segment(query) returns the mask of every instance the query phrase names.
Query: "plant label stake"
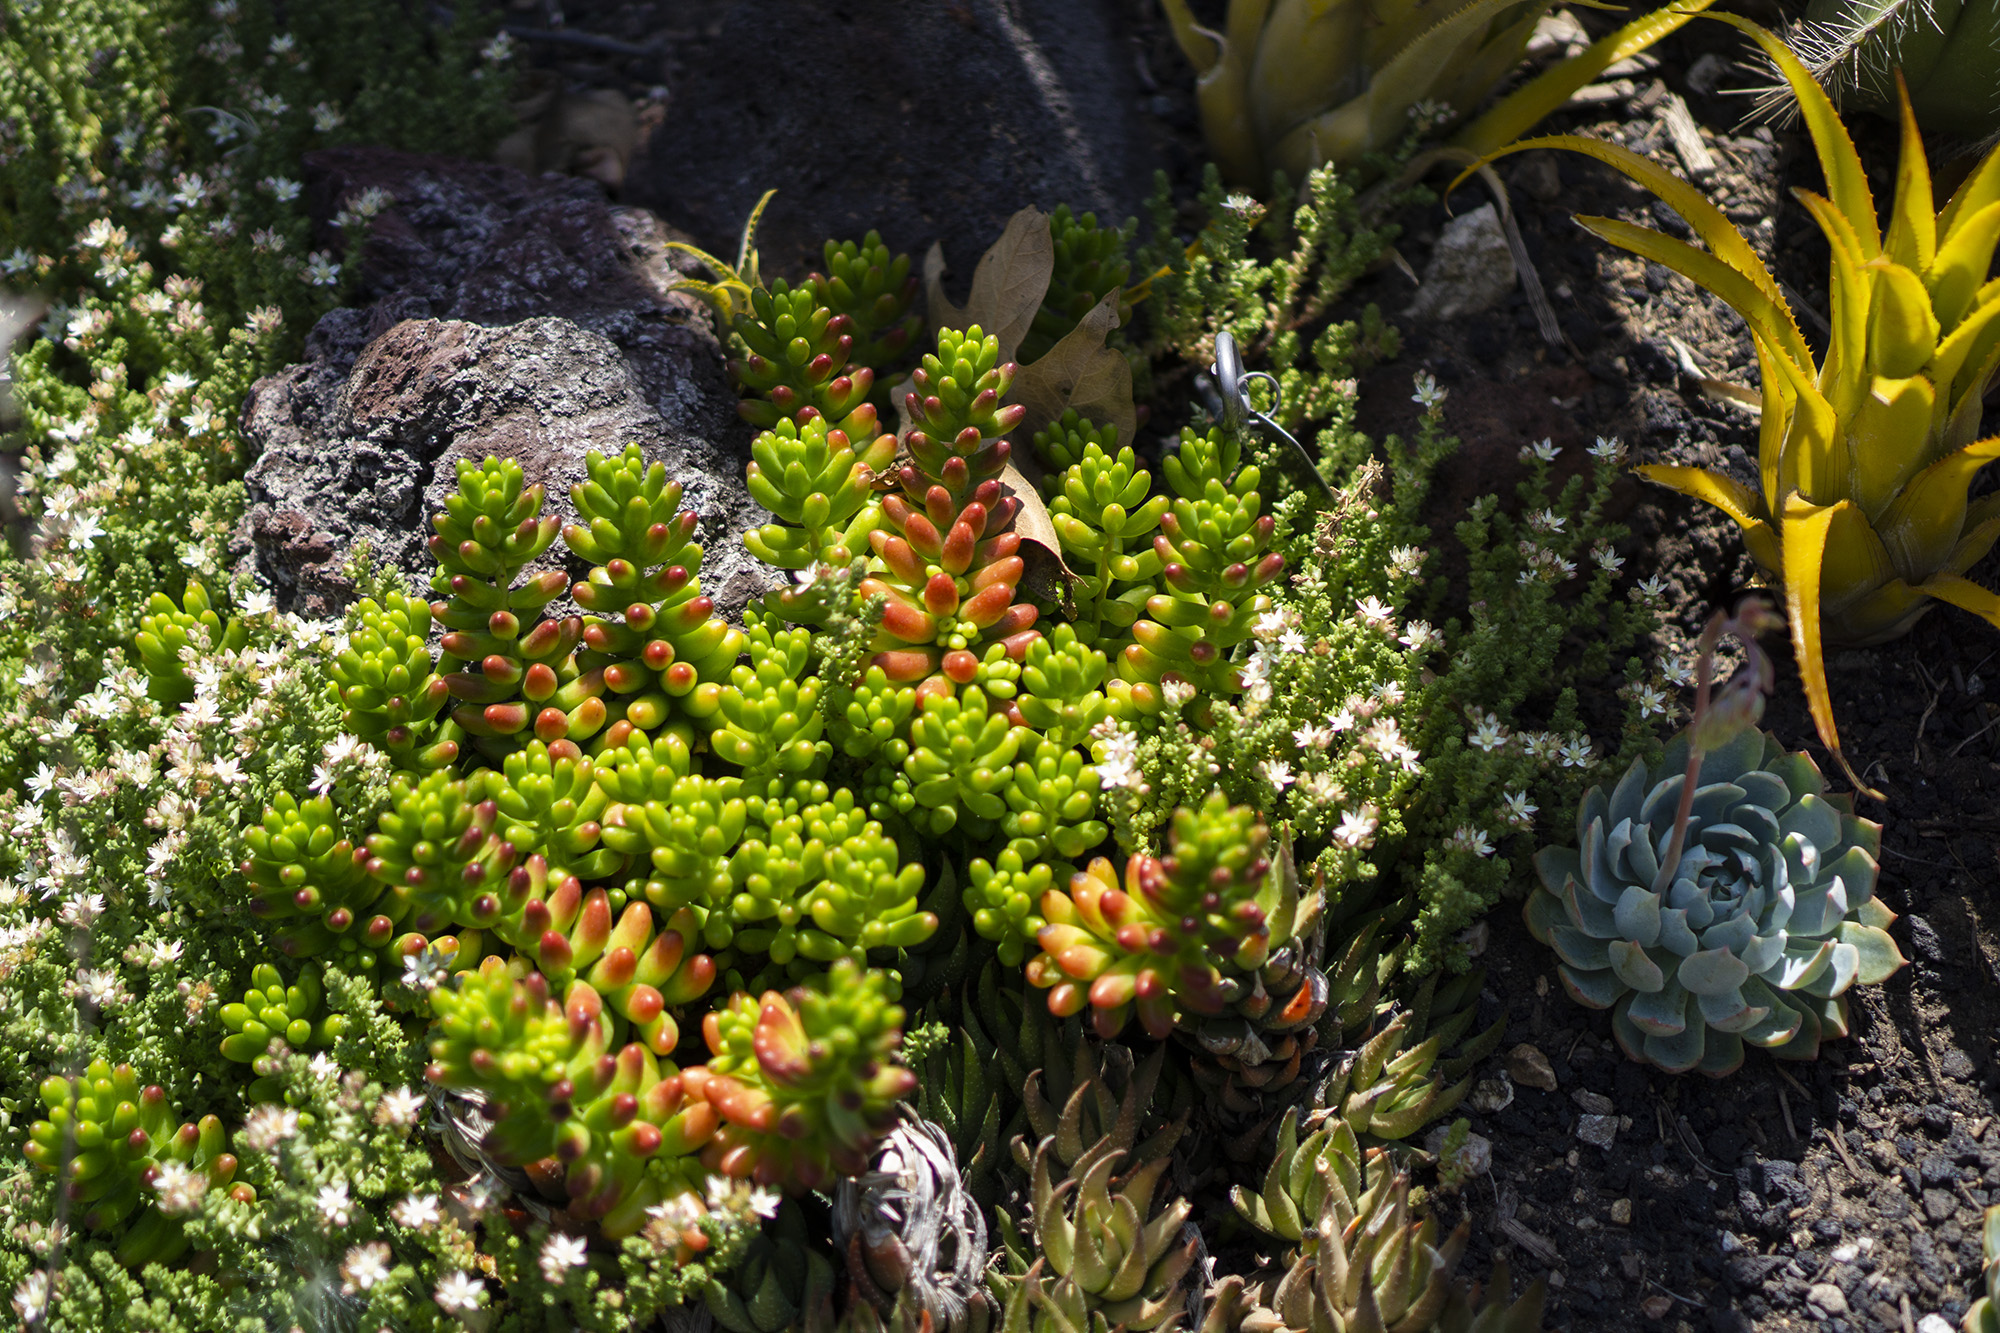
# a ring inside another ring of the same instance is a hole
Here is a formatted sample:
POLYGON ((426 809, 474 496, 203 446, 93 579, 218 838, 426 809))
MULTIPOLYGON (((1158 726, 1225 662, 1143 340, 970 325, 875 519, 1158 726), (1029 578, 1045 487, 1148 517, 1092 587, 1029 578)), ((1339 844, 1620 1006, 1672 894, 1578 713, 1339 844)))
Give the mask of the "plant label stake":
POLYGON ((1224 329, 1217 332, 1215 340, 1216 360, 1210 369, 1220 388, 1225 426, 1240 438, 1247 424, 1253 420, 1290 447, 1290 453, 1326 500, 1332 502, 1335 494, 1303 445, 1271 416, 1259 410, 1251 400, 1249 389, 1252 382, 1261 381, 1270 387, 1272 410, 1277 410, 1283 401, 1278 381, 1266 371, 1245 372, 1233 335, 1224 329))

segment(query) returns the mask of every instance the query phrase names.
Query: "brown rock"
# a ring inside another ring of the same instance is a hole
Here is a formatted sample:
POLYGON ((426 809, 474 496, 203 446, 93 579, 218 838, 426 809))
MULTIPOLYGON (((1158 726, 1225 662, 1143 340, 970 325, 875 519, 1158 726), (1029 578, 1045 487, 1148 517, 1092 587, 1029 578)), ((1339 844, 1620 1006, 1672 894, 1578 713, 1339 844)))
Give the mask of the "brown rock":
POLYGON ((1510 1050, 1506 1058, 1507 1073, 1516 1083, 1546 1091, 1555 1091, 1559 1085, 1546 1054, 1532 1044, 1522 1042, 1510 1050))

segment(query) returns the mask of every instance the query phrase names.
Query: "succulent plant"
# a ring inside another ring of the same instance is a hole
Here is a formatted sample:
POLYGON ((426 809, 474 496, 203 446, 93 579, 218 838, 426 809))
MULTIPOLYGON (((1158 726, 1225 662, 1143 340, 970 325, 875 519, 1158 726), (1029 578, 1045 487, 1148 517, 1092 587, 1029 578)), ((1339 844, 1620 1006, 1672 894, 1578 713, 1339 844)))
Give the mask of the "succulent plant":
POLYGON ((1015 366, 998 364, 998 341, 975 327, 964 331, 940 330, 936 354, 926 354, 903 404, 911 426, 902 440, 909 460, 890 473, 899 489, 881 500, 885 524, 869 534, 876 562, 859 589, 864 596, 885 599, 873 660, 892 682, 914 682, 936 676, 938 692, 973 681, 984 646, 998 641, 1015 658, 1026 650, 1038 613, 1033 604, 1013 600, 1026 567, 1013 523, 1022 503, 1001 484, 1012 446, 1001 436, 1020 422, 1024 408, 999 405, 1011 386, 1015 366))
POLYGON ((1962 1324, 1963 1333, 2000 1333, 2000 1205, 1985 1209, 1982 1233, 1984 1292, 1969 1308, 1962 1324))
POLYGON ((1554 146, 1589 154, 1623 172, 1672 206, 1707 249, 1614 219, 1580 218, 1580 223, 1612 243, 1671 268, 1726 301, 1749 325, 1762 368, 1759 485, 1679 464, 1645 464, 1640 475, 1718 508, 1742 528, 1746 547, 1769 584, 1783 590, 1794 649, 1818 735, 1860 790, 1869 790, 1842 756, 1823 659, 1823 644, 1869 645, 1899 637, 1940 600, 2000 624, 2000 597, 1965 577, 2000 537, 2000 502, 1968 493, 1982 467, 2000 455, 2000 437, 1979 439, 1983 399, 2000 372, 2000 292, 1987 280, 1996 243, 1995 208, 2000 206, 2000 148, 1988 151, 1941 210, 1936 207, 1921 137, 1905 98, 1901 164, 1885 227, 1853 140, 1810 73, 1778 36, 1737 15, 1715 15, 1754 39, 1797 99, 1827 180, 1827 195, 1800 194, 1830 244, 1833 336, 1817 359, 1776 280, 1746 237, 1699 191, 1642 156, 1598 140, 1561 135, 1513 144, 1506 153, 1554 146))
POLYGON ((883 1317, 906 1319, 921 1310, 939 1333, 976 1333, 993 1325, 998 1312, 983 1286, 988 1254, 986 1214, 962 1178, 950 1135, 941 1127, 918 1118, 906 1111, 877 1147, 867 1173, 838 1182, 832 1215, 834 1246, 845 1257, 850 1307, 867 1306, 883 1317))
POLYGON ((223 1005, 217 1015, 229 1034, 221 1040, 221 1053, 232 1061, 252 1065, 260 1076, 244 1092, 250 1102, 278 1101, 282 1094, 272 1049, 309 1051, 326 1048, 349 1026, 345 1015, 319 1013, 324 992, 318 967, 309 964, 301 969, 295 982, 287 984, 277 967, 265 962, 252 968, 251 985, 240 1001, 223 1005))
POLYGON ((346 645, 327 666, 332 692, 343 708, 342 724, 347 731, 386 750, 402 767, 435 769, 456 761, 465 732, 440 711, 451 696, 447 684, 436 674, 428 642, 433 610, 422 598, 391 593, 380 603, 369 597, 358 603, 351 616, 346 645))
MULTIPOLYGON (((1122 229, 1100 226, 1094 213, 1076 214, 1065 204, 1058 206, 1048 220, 1055 257, 1048 287, 1015 356, 1023 363, 1040 359, 1080 322, 1108 293, 1125 287, 1131 272, 1126 250, 1138 224, 1130 218, 1122 229)), ((1121 310, 1121 325, 1130 319, 1129 304, 1121 310)))
POLYGON ((162 702, 179 704, 194 698, 194 685, 184 671, 180 653, 191 646, 217 652, 241 650, 248 642, 248 629, 233 616, 226 623, 216 611, 204 585, 191 578, 179 606, 165 593, 152 594, 133 642, 147 676, 149 696, 162 702))
POLYGON ((706 1308, 717 1324, 731 1333, 783 1333, 801 1326, 813 1313, 831 1310, 836 1271, 832 1261, 813 1240, 801 1202, 785 1199, 776 1216, 750 1244, 738 1266, 725 1281, 711 1281, 705 1292, 706 1308))
POLYGON ((614 1048, 612 1017, 588 982, 574 981, 560 1002, 539 972, 516 980, 497 958, 432 994, 433 1033, 427 1078, 444 1089, 473 1089, 483 1096, 492 1123, 480 1147, 502 1165, 522 1166, 579 1221, 595 1222, 610 1239, 634 1233, 646 1223, 646 1210, 695 1188, 702 1174, 694 1155, 716 1133, 720 1117, 700 1094, 700 1066, 681 1072, 661 1068, 650 1049, 637 1042, 614 1048))
MULTIPOLYGON (((557 666, 552 696, 540 697, 540 689, 524 691, 543 708, 535 717, 535 736, 544 741, 587 739, 608 723, 623 721, 649 732, 675 714, 698 721, 713 716, 721 686, 746 644, 744 633, 719 617, 698 578, 703 548, 693 540, 697 515, 680 509, 681 484, 668 481, 663 463, 646 464, 638 446, 630 445, 615 459, 593 451, 586 456, 587 480, 571 486, 571 497, 583 522, 563 529, 568 549, 593 564, 586 579, 569 587, 576 602, 587 613, 576 636, 581 642, 574 661, 557 666)), ((613 733, 608 730, 600 748, 608 748, 613 733)))
POLYGON ((907 254, 892 254, 873 229, 859 243, 827 241, 824 247, 825 270, 811 274, 807 281, 817 303, 850 320, 853 340, 850 356, 851 363, 880 371, 904 358, 923 328, 922 319, 912 308, 920 285, 907 254))
MULTIPOLYGON (((1220 31, 1202 27, 1185 0, 1163 0, 1178 42, 1197 74, 1197 98, 1209 151, 1235 185, 1261 189, 1275 169, 1297 179, 1322 162, 1358 169, 1371 154, 1389 151, 1412 129, 1411 117, 1421 103, 1447 118, 1469 115, 1516 66, 1539 19, 1551 7, 1542 0, 1489 0, 1454 6, 1418 0, 1373 8, 1324 0, 1231 0, 1220 31)), ((1485 112, 1459 135, 1476 152, 1509 142, 1611 64, 1635 54, 1684 23, 1707 0, 1692 0, 1649 15, 1547 71, 1485 112)))
POLYGON ((1142 714, 1159 711, 1159 685, 1171 673, 1219 697, 1241 690, 1230 660, 1231 650, 1250 636, 1254 621, 1270 609, 1271 599, 1261 590, 1284 570, 1284 558, 1271 550, 1276 520, 1261 511, 1259 468, 1241 464, 1237 434, 1217 429, 1204 434, 1184 429, 1179 452, 1166 458, 1162 470, 1175 498, 1159 518, 1159 531, 1153 539, 1162 591, 1149 596, 1115 662, 1120 684, 1109 692, 1142 714))
POLYGON ((874 371, 866 364, 849 365, 856 343, 856 319, 819 302, 812 284, 795 288, 778 278, 769 289, 752 289, 749 309, 737 317, 734 330, 749 354, 728 364, 739 384, 755 395, 739 402, 739 413, 752 424, 767 429, 786 417, 798 422, 817 415, 840 427, 858 407, 874 415, 867 401, 874 387, 874 371))
POLYGON ((1788 35, 1788 42, 1840 104, 1864 106, 1893 117, 1897 108, 1896 73, 1904 80, 1917 123, 1934 133, 1984 139, 2000 129, 2000 69, 1993 54, 2000 36, 2000 5, 1985 0, 1816 0, 1806 8, 1806 22, 1788 35))
MULTIPOLYGON (((866 430, 853 435, 816 417, 800 424, 785 419, 753 440, 745 480, 751 495, 780 521, 751 530, 745 536, 745 547, 760 560, 779 568, 803 571, 819 564, 844 567, 868 549, 869 534, 883 522, 882 511, 872 483, 888 470, 896 455, 895 436, 866 430)), ((804 590, 781 590, 770 608, 793 620, 803 619, 811 601, 804 590)))
POLYGON ((1135 1170, 1168 1157, 1187 1131, 1193 1108, 1190 1097, 1173 1098, 1170 1105, 1155 1104, 1167 1048, 1160 1044, 1136 1067, 1131 1052, 1117 1043, 1078 1042, 1069 1066, 1053 1061, 1029 1074, 1022 1092, 1024 1114, 1033 1137, 1017 1136, 1011 1142, 1012 1157, 1023 1172, 1032 1174, 1034 1153, 1044 1143, 1051 1145, 1057 1166, 1072 1170, 1085 1153, 1099 1146, 1122 1153, 1126 1168, 1135 1170))
POLYGON ((712 1056, 700 1080, 702 1092, 724 1122, 702 1156, 707 1167, 729 1176, 799 1190, 819 1189, 835 1176, 861 1173, 876 1140, 893 1122, 895 1103, 912 1090, 915 1075, 895 1061, 904 1011, 890 999, 893 980, 881 971, 865 971, 843 956, 814 983, 756 997, 741 993, 704 1019, 704 1031, 712 1056))
POLYGON ((1089 645, 1118 644, 1145 610, 1147 599, 1158 591, 1158 577, 1165 563, 1151 539, 1172 499, 1152 493, 1152 478, 1129 445, 1118 447, 1116 427, 1099 427, 1071 411, 1032 437, 1037 454, 1054 469, 1045 485, 1048 511, 1064 555, 1077 577, 1070 590, 1076 609, 1069 622, 1078 638, 1089 645))
POLYGON ((1030 983, 1047 991, 1049 1011, 1059 1017, 1089 1011, 1099 1036, 1114 1037, 1134 1016, 1147 1034, 1159 1040, 1179 1030, 1204 1060, 1219 1064, 1227 1077, 1256 1087, 1295 1080, 1329 998, 1329 981, 1319 962, 1322 891, 1301 892, 1288 847, 1281 853, 1276 874, 1266 853, 1269 831, 1249 807, 1231 807, 1218 790, 1198 811, 1183 808, 1174 815, 1171 852, 1164 858, 1135 853, 1120 880, 1108 859, 1097 858, 1064 889, 1045 892, 1036 943, 1042 951, 1027 964, 1030 983))
POLYGON ((1822 1039, 1846 1034, 1848 987, 1883 980, 1905 962, 1884 928, 1895 917, 1873 894, 1881 829, 1853 814, 1851 798, 1830 793, 1812 761, 1751 726, 1700 757, 1690 806, 1683 793, 1691 769, 1688 734, 1675 739, 1657 765, 1636 761, 1610 794, 1593 787, 1579 808, 1577 848, 1546 847, 1535 858, 1540 881, 1523 912, 1535 937, 1556 950, 1564 989, 1587 1007, 1613 1009, 1613 1033, 1629 1057, 1672 1071, 1726 1075, 1741 1064, 1745 1042, 1793 1059, 1813 1058, 1822 1039), (1676 832, 1676 806, 1684 811, 1685 833, 1676 832))
POLYGON ((239 1202, 253 1202, 257 1194, 247 1183, 233 1181, 238 1161, 229 1152, 220 1119, 210 1114, 197 1123, 178 1123, 161 1086, 141 1084, 134 1068, 98 1059, 76 1078, 50 1077, 38 1089, 47 1117, 30 1124, 22 1153, 36 1170, 62 1174, 62 1187, 80 1226, 95 1232, 121 1232, 115 1253, 120 1262, 135 1268, 154 1262, 171 1263, 189 1247, 180 1219, 197 1210, 206 1190, 227 1188, 239 1202))

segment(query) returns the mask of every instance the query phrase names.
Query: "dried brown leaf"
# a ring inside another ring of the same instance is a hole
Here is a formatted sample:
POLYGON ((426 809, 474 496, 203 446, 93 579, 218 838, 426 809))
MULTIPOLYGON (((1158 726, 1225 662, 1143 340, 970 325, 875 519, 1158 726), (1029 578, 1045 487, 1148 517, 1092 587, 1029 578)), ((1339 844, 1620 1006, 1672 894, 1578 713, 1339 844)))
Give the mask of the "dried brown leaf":
POLYGON ((1021 554, 1026 568, 1018 589, 1034 601, 1058 601, 1067 616, 1074 616, 1075 608, 1072 589, 1080 577, 1068 567, 1062 555, 1059 538, 1037 488, 1014 464, 1009 463, 999 477, 1003 488, 1020 500, 1021 508, 1014 521, 1014 532, 1021 537, 1021 554))
POLYGON ((1029 206, 1012 215, 1001 237, 983 254, 975 270, 967 304, 962 309, 951 304, 944 294, 941 280, 945 265, 941 246, 935 243, 925 258, 924 275, 931 328, 965 329, 975 324, 998 341, 1001 362, 1012 361, 1044 299, 1054 268, 1054 248, 1047 215, 1029 206))
POLYGON ((1108 334, 1120 325, 1118 309, 1122 291, 1109 292, 1072 330, 1042 357, 1018 371, 1007 401, 1027 407, 1027 415, 1013 434, 1024 441, 1071 409, 1096 423, 1117 427, 1120 442, 1131 443, 1137 426, 1130 365, 1123 354, 1104 345, 1108 334))

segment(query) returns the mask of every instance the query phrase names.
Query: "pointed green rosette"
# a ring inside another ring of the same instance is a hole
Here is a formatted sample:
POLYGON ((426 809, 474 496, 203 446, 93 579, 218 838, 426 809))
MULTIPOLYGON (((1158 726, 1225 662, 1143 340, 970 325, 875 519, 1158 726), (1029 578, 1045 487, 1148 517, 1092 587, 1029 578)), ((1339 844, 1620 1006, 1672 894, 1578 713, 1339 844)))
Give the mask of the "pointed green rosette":
POLYGON ((1747 1043, 1790 1059, 1813 1059, 1823 1038, 1846 1035, 1848 988, 1883 981, 1906 962, 1885 929, 1896 916, 1874 896, 1881 826, 1853 815, 1851 797, 1830 793, 1810 757, 1787 753, 1771 735, 1749 728, 1702 757, 1682 858, 1665 874, 1688 757, 1686 737, 1677 739, 1653 769, 1637 761, 1609 795, 1593 787, 1578 812, 1578 847, 1545 847, 1535 858, 1540 881, 1523 910, 1531 932, 1557 952, 1562 985, 1582 1005, 1613 1009, 1614 1033, 1629 1057, 1673 1072, 1700 1071, 1719 1078, 1740 1066, 1747 1043))

